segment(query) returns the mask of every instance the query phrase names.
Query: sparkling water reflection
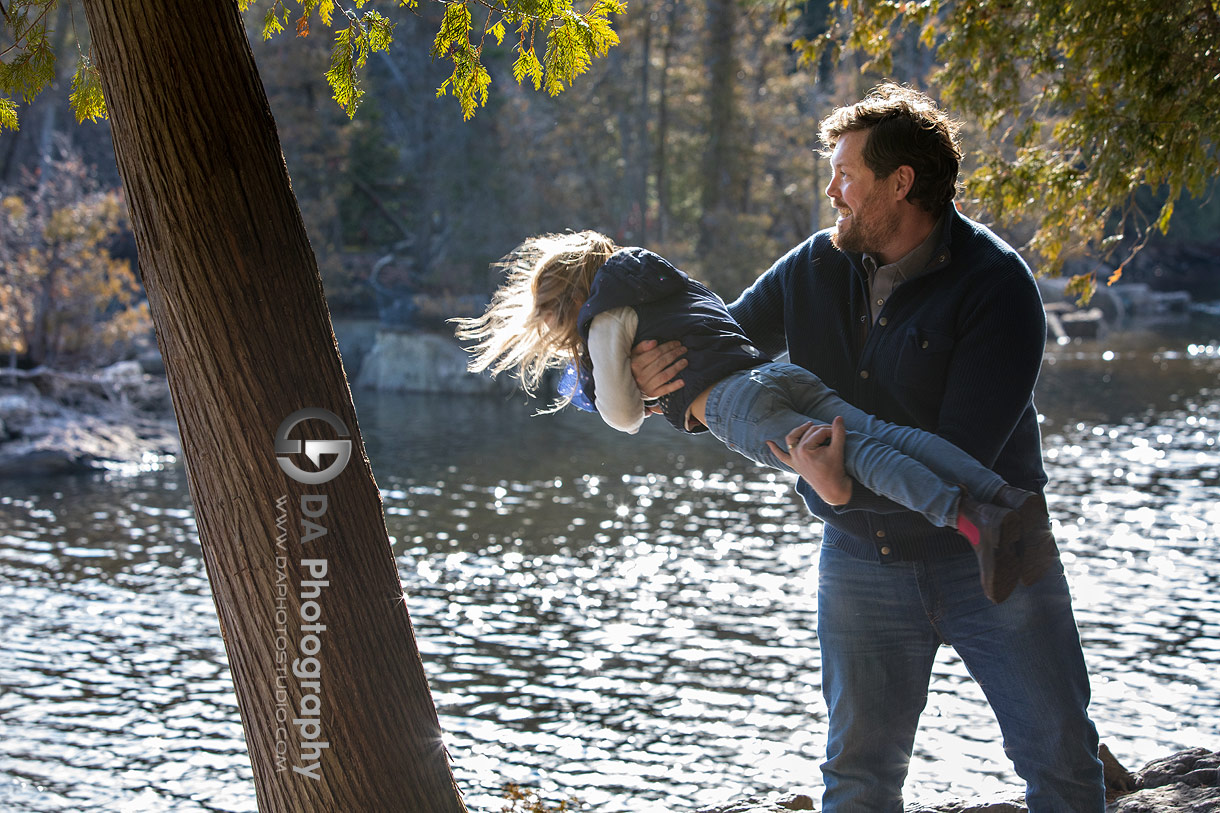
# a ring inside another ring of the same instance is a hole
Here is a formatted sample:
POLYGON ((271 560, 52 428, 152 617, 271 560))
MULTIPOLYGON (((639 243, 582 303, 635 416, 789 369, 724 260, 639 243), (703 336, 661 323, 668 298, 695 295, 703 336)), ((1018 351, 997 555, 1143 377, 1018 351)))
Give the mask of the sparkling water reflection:
MULTIPOLYGON (((788 479, 737 459, 708 438, 686 439, 657 424, 628 439, 577 413, 533 419, 523 401, 362 395, 359 407, 411 611, 459 781, 473 809, 499 811, 498 787, 507 780, 535 785, 550 801, 574 796, 596 811, 672 811, 771 788, 817 791, 825 728, 815 623, 816 528, 793 497, 788 479)), ((5 484, 0 503, 0 739, 0 808, 36 811, 253 811, 251 775, 182 474, 170 471, 5 484)), ((1132 765, 1182 746, 1218 745, 1220 642, 1220 357, 1213 345, 1184 345, 1174 352, 1121 346, 1061 348, 1049 357, 1039 392, 1055 516, 1094 682, 1093 717, 1119 759, 1132 765)), ((990 710, 951 649, 939 658, 908 787, 912 798, 990 792, 1015 787, 990 710)))

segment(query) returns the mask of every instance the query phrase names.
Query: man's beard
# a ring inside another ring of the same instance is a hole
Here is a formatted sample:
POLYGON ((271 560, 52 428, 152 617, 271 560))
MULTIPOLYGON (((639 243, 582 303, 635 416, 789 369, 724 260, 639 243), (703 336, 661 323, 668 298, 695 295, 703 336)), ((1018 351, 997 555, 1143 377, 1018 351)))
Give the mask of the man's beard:
POLYGON ((898 230, 898 216, 896 211, 881 212, 876 200, 879 196, 880 188, 866 198, 859 209, 853 209, 849 219, 848 229, 842 230, 836 226, 831 232, 832 243, 841 250, 847 252, 870 253, 879 252, 898 230), (871 212, 867 218, 862 216, 861 212, 871 212))

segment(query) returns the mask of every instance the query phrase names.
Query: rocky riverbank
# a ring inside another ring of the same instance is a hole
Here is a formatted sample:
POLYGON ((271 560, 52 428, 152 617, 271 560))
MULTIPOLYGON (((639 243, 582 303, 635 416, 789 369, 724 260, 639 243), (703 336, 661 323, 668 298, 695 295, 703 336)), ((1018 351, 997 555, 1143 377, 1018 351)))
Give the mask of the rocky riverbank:
POLYGON ((0 372, 0 477, 29 477, 99 470, 136 470, 166 465, 179 456, 179 442, 167 384, 162 374, 148 373, 138 361, 124 361, 90 374, 80 374, 46 370, 0 372))
MULTIPOLYGON (((35 370, 0 370, 0 478, 52 475, 101 469, 130 470, 164 465, 179 456, 180 446, 167 383, 158 357, 140 361, 130 360, 90 373, 71 373, 40 368, 35 370)), ((511 391, 517 384, 509 375, 495 380, 466 372, 467 355, 451 334, 383 329, 373 323, 351 322, 336 326, 346 369, 354 387, 382 391, 466 395, 511 391)))
MULTIPOLYGON (((1101 754, 1106 771, 1107 803, 1106 813, 1217 813, 1220 809, 1220 753, 1203 748, 1193 748, 1151 762, 1133 774, 1121 766, 1103 744, 1101 754)), ((819 810, 818 803, 809 796, 798 794, 782 794, 772 797, 753 797, 702 809, 697 813, 784 813, 788 811, 819 810)), ((1022 792, 1014 790, 1011 794, 989 799, 959 800, 909 807, 906 813, 1027 813, 1022 792)))

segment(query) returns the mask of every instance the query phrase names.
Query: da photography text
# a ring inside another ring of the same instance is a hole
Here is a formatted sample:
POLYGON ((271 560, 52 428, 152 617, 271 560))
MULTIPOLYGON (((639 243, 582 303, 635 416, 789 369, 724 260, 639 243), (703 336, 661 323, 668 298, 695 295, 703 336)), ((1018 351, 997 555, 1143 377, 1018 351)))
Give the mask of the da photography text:
POLYGON ((347 428, 336 414, 320 408, 306 408, 292 413, 280 424, 273 443, 279 466, 293 481, 316 488, 318 493, 303 493, 295 504, 286 494, 276 500, 275 579, 276 770, 286 771, 292 759, 292 771, 315 781, 321 779, 320 766, 323 751, 329 748, 320 717, 324 701, 324 591, 329 585, 329 562, 325 556, 326 520, 329 498, 322 487, 340 474, 350 460, 352 443, 347 428), (292 436, 297 426, 306 421, 323 421, 337 437, 327 440, 302 440, 292 436), (300 467, 301 455, 314 464, 308 470, 300 467), (295 753, 291 753, 293 738, 297 741, 295 753), (288 566, 295 559, 298 567, 288 566), (294 707, 291 697, 299 698, 294 707))

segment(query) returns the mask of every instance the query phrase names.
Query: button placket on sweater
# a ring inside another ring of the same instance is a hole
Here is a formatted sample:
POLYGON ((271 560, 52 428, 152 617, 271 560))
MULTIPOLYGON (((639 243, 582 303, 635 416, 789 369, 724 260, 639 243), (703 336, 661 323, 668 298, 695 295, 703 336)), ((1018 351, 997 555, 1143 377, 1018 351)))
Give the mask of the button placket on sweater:
MULTIPOLYGON (((885 339, 885 330, 895 311, 894 301, 896 297, 900 305, 906 294, 900 285, 895 287, 881 304, 881 311, 876 321, 868 331, 857 372, 855 391, 857 395, 863 395, 864 388, 872 386, 870 367, 872 358, 877 344, 885 339)), ((896 561, 898 558, 887 538, 888 534, 887 524, 884 515, 870 515, 868 522, 870 533, 880 561, 884 563, 896 561)), ((931 273, 943 268, 948 259, 948 252, 942 248, 934 257, 927 273, 931 273)), ((926 339, 923 344, 926 350, 926 339)))
MULTIPOLYGON (((868 403, 868 391, 873 385, 869 368, 876 344, 882 340, 889 318, 885 315, 880 316, 875 324, 869 330, 867 314, 860 316, 867 331, 862 352, 857 367, 857 375, 853 390, 855 403, 868 403)), ((891 562, 897 559, 891 545, 887 544, 887 525, 884 515, 873 514, 868 517, 868 525, 879 560, 883 563, 891 562)), ((882 314, 892 311, 889 302, 893 299, 892 295, 883 305, 882 314)))

